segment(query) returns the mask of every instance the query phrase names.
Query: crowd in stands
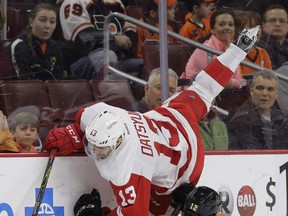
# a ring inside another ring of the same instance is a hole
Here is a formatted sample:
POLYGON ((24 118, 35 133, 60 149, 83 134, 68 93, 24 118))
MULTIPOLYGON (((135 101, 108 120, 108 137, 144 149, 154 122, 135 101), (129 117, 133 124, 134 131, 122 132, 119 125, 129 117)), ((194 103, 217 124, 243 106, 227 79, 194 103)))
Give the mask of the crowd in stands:
MULTIPOLYGON (((207 116, 199 123, 202 139, 206 150, 213 150, 274 149, 287 149, 288 143, 284 137, 288 136, 287 115, 288 78, 284 79, 277 78, 277 74, 288 77, 288 4, 282 1, 236 1, 214 0, 167 0, 167 29, 219 51, 225 51, 229 45, 243 29, 250 29, 260 25, 256 46, 248 54, 245 60, 258 65, 267 69, 260 72, 247 66, 241 65, 237 68, 234 76, 214 103, 220 106, 225 102, 225 95, 230 95, 227 99, 232 106, 226 106, 230 114, 225 117, 211 110, 207 116), (241 91, 244 100, 240 103, 236 102, 236 96, 232 93, 241 91), (276 71, 276 76, 272 71, 276 71)), ((143 16, 137 20, 159 28, 159 0, 114 0, 114 5, 107 1, 97 1, 67 0, 54 2, 44 0, 35 5, 26 17, 27 27, 11 38, 9 44, 0 42, 0 78, 2 85, 7 80, 40 80, 44 82, 48 80, 112 80, 127 79, 105 70, 104 33, 104 21, 106 16, 113 12, 126 13, 126 7, 133 5, 143 10, 143 16)), ((109 64, 129 75, 142 79, 147 79, 148 84, 144 87, 136 82, 129 80, 130 86, 137 101, 130 109, 134 111, 145 112, 161 105, 161 89, 160 68, 149 71, 150 77, 144 77, 145 65, 143 59, 143 44, 150 41, 159 42, 159 35, 146 29, 114 17, 109 26, 109 64)), ((38 141, 40 120, 28 113, 24 113, 14 116, 11 122, 7 122, 6 114, 0 111, 0 149, 15 152, 34 152, 38 150, 32 146, 38 141), (28 141, 22 141, 21 136, 25 133, 30 133, 28 141)), ((169 68, 169 96, 186 89, 188 85, 181 85, 180 80, 191 80, 217 56, 198 48, 191 55, 185 66, 185 71, 174 71, 169 68)), ((7 23, 3 10, 0 6, 0 31, 7 23)), ((168 44, 182 44, 170 35, 167 39, 168 44)), ((0 110, 2 105, 0 100, 0 110)))

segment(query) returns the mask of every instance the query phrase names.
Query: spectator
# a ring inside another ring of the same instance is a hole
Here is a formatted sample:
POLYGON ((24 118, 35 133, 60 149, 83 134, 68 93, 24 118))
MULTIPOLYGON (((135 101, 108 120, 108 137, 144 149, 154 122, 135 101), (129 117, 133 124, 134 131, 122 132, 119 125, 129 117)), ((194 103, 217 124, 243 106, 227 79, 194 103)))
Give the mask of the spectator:
MULTIPOLYGON (((255 46, 247 55, 245 59, 245 61, 247 61, 269 69, 272 69, 271 62, 269 55, 266 50, 257 46, 255 46)), ((260 14, 254 11, 252 11, 248 13, 244 13, 238 17, 238 19, 243 22, 241 22, 239 27, 241 32, 244 29, 250 29, 255 27, 259 25, 261 25, 261 18, 260 14)), ((254 69, 241 65, 241 70, 242 76, 251 76, 255 71, 254 69)), ((259 40, 261 36, 261 30, 258 31, 257 39, 259 40)))
POLYGON ((269 54, 271 61, 273 70, 275 70, 282 66, 284 62, 288 61, 288 40, 286 36, 288 32, 288 17, 287 10, 283 6, 279 5, 270 5, 265 11, 263 15, 262 36, 259 44, 262 48, 266 49, 269 54))
POLYGON ((277 75, 278 74, 286 77, 286 80, 282 79, 279 79, 279 88, 278 92, 277 103, 279 106, 282 112, 286 115, 288 115, 288 99, 287 101, 288 95, 288 80, 287 82, 288 74, 288 62, 286 62, 279 68, 275 71, 277 75))
MULTIPOLYGON (((225 124, 218 116, 214 111, 210 111, 208 115, 203 118, 199 123, 200 132, 203 143, 205 150, 224 150, 228 149, 228 134, 227 129, 225 124)), ((157 107, 161 106, 162 103, 161 98, 161 85, 160 68, 156 68, 152 70, 148 80, 148 82, 145 86, 145 94, 141 101, 137 101, 134 105, 133 103, 132 111, 138 111, 144 113, 157 107)), ((171 69, 168 70, 169 78, 169 95, 170 97, 176 93, 176 89, 178 81, 178 75, 171 69)))
POLYGON ((189 0, 187 1, 186 2, 186 6, 189 11, 191 11, 191 17, 189 17, 179 31, 179 34, 192 40, 197 40, 201 37, 203 37, 209 34, 210 34, 210 25, 204 22, 204 18, 209 18, 215 2, 215 0, 189 0))
MULTIPOLYGON (((212 35, 204 43, 204 44, 213 48, 220 51, 225 51, 231 42, 234 38, 235 33, 234 16, 233 12, 225 9, 219 9, 212 15, 210 20, 211 30, 212 35)), ((200 49, 196 49, 191 56, 187 63, 185 71, 181 76, 181 78, 188 79, 192 79, 216 57, 200 49)), ((237 68, 235 73, 225 88, 241 88, 243 84, 243 80, 242 80, 240 67, 237 68)))
POLYGON ((51 37, 56 27, 57 11, 54 6, 46 3, 40 3, 33 8, 30 13, 28 19, 29 23, 25 31, 19 35, 17 37, 12 43, 10 48, 13 67, 14 69, 14 76, 19 79, 40 79, 42 80, 63 78, 63 61, 60 47, 51 37))
POLYGON ((9 129, 6 117, 3 113, 4 112, 0 111, 0 151, 18 152, 18 148, 17 148, 12 136, 12 135, 9 129))
MULTIPOLYGON (((104 21, 106 16, 113 12, 125 13, 125 9, 124 6, 120 0, 87 1, 77 0, 64 0, 60 8, 60 21, 66 43, 71 44, 70 49, 65 50, 70 54, 67 60, 73 64, 70 66, 72 76, 84 79, 103 79, 106 75, 103 74, 104 58, 103 42, 104 38, 104 21)), ((110 47, 109 56, 110 62, 116 64, 119 69, 138 77, 141 78, 143 73, 143 59, 130 58, 135 52, 131 49, 132 43, 136 43, 137 37, 134 27, 116 18, 114 18, 110 23, 110 47)))
POLYGON ((13 137, 17 145, 19 152, 38 152, 36 148, 32 145, 38 140, 39 131, 40 129, 40 125, 38 117, 31 113, 25 112, 21 112, 17 114, 12 118, 12 119, 10 128, 13 135, 13 137))
MULTIPOLYGON (((144 13, 144 17, 139 21, 141 21, 156 27, 159 28, 159 19, 158 6, 159 0, 147 0, 146 3, 143 8, 144 13)), ((159 39, 159 34, 150 31, 144 28, 137 26, 136 29, 138 39, 137 42, 137 55, 138 59, 143 57, 142 52, 142 47, 143 43, 147 41, 152 40, 158 41, 159 39)), ((170 21, 171 22, 175 21, 175 10, 173 6, 174 6, 177 1, 175 0, 167 0, 167 16, 168 22, 170 21)), ((168 37, 168 43, 172 43, 175 41, 173 37, 168 37)), ((167 26, 167 30, 172 31, 174 31, 172 27, 168 24, 167 26)))
POLYGON ((229 141, 228 140, 228 132, 226 124, 223 122, 217 113, 211 110, 210 110, 208 114, 202 119, 199 122, 199 126, 201 137, 204 147, 205 150, 228 150, 229 141))
POLYGON ((284 114, 273 106, 278 95, 278 79, 274 73, 267 71, 261 71, 254 74, 250 89, 251 98, 240 107, 236 112, 228 125, 229 136, 231 141, 229 144, 230 149, 287 149, 287 140, 288 130, 287 119, 284 118, 284 114))
MULTIPOLYGON (((145 94, 143 98, 139 101, 134 104, 133 105, 132 110, 134 111, 138 111, 142 113, 146 112, 150 110, 160 106, 163 102, 161 99, 161 73, 160 68, 156 68, 151 71, 151 72, 149 76, 148 82, 145 86, 145 94)), ((173 69, 168 69, 169 87, 169 96, 171 96, 175 94, 178 80, 178 76, 175 71, 171 70, 173 69)))

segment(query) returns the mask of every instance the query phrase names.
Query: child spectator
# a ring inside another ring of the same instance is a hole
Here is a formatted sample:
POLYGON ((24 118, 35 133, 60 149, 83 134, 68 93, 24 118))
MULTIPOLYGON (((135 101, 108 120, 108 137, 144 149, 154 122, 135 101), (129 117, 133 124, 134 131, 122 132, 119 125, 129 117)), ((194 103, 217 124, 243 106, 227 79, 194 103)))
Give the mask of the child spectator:
POLYGON ((53 5, 44 3, 40 3, 33 8, 29 15, 28 21, 29 23, 25 31, 19 35, 17 37, 12 43, 10 48, 11 54, 11 58, 14 70, 15 77, 19 79, 39 79, 43 80, 61 78, 63 77, 63 63, 60 46, 53 40, 50 38, 56 27, 57 11, 53 5))
POLYGON ((12 118, 11 126, 10 128, 13 135, 14 140, 16 143, 19 152, 38 152, 36 148, 32 145, 37 141, 39 133, 40 125, 39 119, 34 114, 26 112, 21 112, 17 114, 12 118))
MULTIPOLYGON (((272 69, 271 62, 268 52, 264 49, 257 46, 253 46, 255 47, 247 54, 245 60, 269 69, 272 69)), ((257 25, 261 25, 261 17, 259 13, 252 11, 248 13, 242 13, 244 14, 238 16, 238 19, 243 22, 241 22, 239 28, 240 28, 240 32, 244 29, 250 29, 256 27, 257 25)), ((241 65, 241 70, 242 76, 251 76, 255 71, 254 69, 241 65)), ((259 40, 261 36, 261 30, 258 31, 257 39, 259 42, 259 40)))
POLYGON ((189 11, 191 11, 191 13, 189 13, 189 19, 186 15, 187 19, 185 23, 181 28, 179 31, 179 34, 192 40, 197 40, 201 37, 203 37, 209 34, 210 32, 210 27, 209 22, 204 22, 205 18, 209 18, 214 5, 215 0, 187 0, 186 2, 186 6, 189 11))
MULTIPOLYGON (((159 1, 157 0, 147 0, 146 4, 143 9, 144 11, 144 17, 140 20, 146 23, 156 27, 159 28, 159 21, 158 16, 159 18, 158 9, 158 5, 159 1)), ((142 52, 142 46, 145 41, 154 40, 159 40, 159 34, 150 31, 141 27, 137 26, 136 29, 137 34, 138 38, 137 45, 137 55, 138 59, 143 57, 142 52)), ((167 16, 168 22, 173 22, 175 19, 175 11, 174 7, 173 7, 176 2, 176 0, 167 0, 167 16)), ((174 41, 173 37, 168 37, 168 43, 173 43, 174 41)), ((174 31, 172 27, 168 24, 167 26, 167 30, 172 31, 174 31)))
POLYGON ((8 125, 6 117, 2 112, 1 110, 0 113, 0 151, 18 152, 18 150, 14 141, 11 133, 8 127, 8 125))

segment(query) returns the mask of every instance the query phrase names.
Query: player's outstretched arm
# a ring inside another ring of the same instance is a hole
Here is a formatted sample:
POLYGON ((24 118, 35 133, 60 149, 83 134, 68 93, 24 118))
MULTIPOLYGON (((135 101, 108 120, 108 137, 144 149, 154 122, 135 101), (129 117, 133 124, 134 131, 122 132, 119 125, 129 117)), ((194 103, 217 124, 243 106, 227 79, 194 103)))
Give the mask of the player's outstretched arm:
POLYGON ((222 54, 215 59, 197 75, 195 80, 188 90, 192 90, 196 92, 202 99, 206 105, 207 109, 209 109, 214 98, 222 91, 233 75, 236 69, 239 65, 245 58, 247 54, 253 47, 257 39, 257 33, 260 27, 258 26, 254 28, 249 30, 244 29, 238 37, 234 42, 230 44, 229 48, 222 54))

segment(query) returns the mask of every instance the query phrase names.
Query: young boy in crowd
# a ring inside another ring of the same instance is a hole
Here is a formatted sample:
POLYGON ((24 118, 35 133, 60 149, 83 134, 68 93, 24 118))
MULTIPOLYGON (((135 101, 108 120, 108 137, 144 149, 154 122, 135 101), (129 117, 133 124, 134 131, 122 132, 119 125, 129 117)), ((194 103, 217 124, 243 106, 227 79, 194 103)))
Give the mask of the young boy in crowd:
POLYGON ((11 122, 11 126, 10 128, 15 142, 20 153, 21 152, 38 152, 36 148, 32 145, 37 141, 39 133, 40 125, 40 124, 39 120, 37 116, 31 113, 27 112, 20 112, 13 117, 11 122))
POLYGON ((18 152, 18 150, 14 141, 11 133, 9 129, 6 116, 4 115, 2 111, 0 111, 0 151, 18 152))
MULTIPOLYGON (((139 20, 156 27, 159 28, 159 18, 158 20, 159 15, 158 11, 159 7, 159 0, 147 0, 146 3, 143 8, 144 13, 144 17, 139 20)), ((145 41, 154 40, 159 40, 159 34, 150 31, 141 27, 137 26, 136 28, 137 36, 137 55, 138 59, 143 57, 142 52, 142 46, 145 41)), ((167 30, 172 31, 174 31, 172 27, 168 23, 171 22, 175 21, 175 12, 174 5, 175 5, 177 1, 175 0, 167 0, 167 30)), ((173 37, 168 37, 168 43, 173 43, 174 41, 173 37)))
POLYGON ((185 3, 188 10, 192 12, 186 16, 187 18, 185 24, 180 28, 179 33, 179 34, 192 40, 197 40, 201 37, 203 37, 209 34, 210 32, 209 18, 211 14, 212 10, 214 6, 215 0, 187 0, 185 3))

